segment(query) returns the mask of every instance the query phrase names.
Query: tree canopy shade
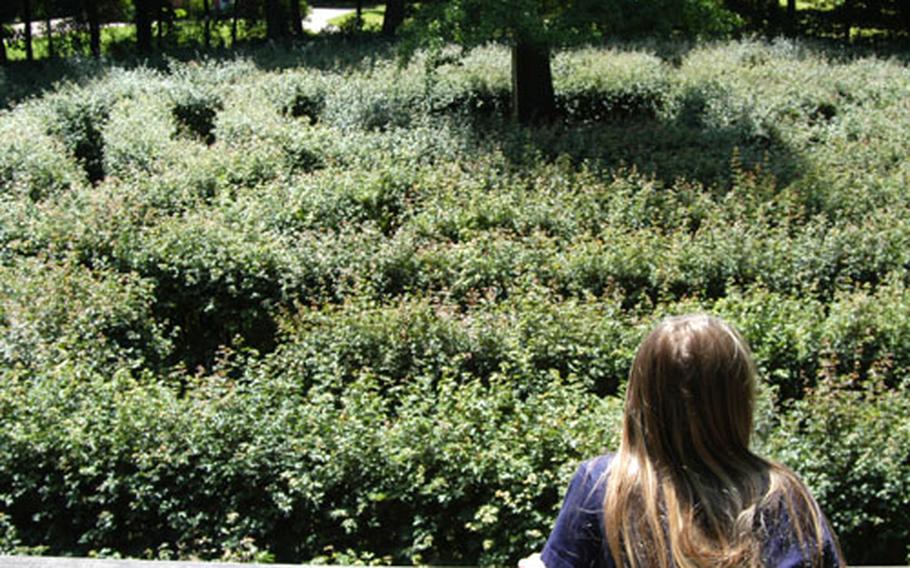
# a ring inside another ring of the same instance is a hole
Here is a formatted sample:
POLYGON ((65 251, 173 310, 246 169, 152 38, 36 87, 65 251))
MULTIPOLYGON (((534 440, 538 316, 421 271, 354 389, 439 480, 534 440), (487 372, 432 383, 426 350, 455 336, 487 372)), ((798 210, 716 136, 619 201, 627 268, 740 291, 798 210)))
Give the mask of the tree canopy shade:
POLYGON ((549 53, 551 48, 595 41, 609 36, 646 34, 669 35, 676 33, 695 35, 722 33, 731 30, 738 21, 734 15, 723 8, 718 0, 502 0, 495 2, 484 0, 448 0, 421 4, 409 28, 414 40, 409 45, 433 45, 442 42, 453 42, 468 48, 492 41, 508 43, 512 48, 512 114, 523 124, 551 118, 555 109, 549 53))

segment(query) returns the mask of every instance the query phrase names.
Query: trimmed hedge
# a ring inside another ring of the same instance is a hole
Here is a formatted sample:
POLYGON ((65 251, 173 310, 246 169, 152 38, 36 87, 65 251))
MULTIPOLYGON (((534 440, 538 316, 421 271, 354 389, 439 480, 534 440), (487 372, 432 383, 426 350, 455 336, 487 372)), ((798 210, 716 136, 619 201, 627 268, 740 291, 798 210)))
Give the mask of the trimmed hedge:
POLYGON ((757 445, 802 474, 829 515, 852 563, 905 563, 908 555, 910 310, 910 222, 906 217, 910 73, 898 60, 827 56, 809 44, 742 42, 705 45, 620 45, 556 53, 554 70, 560 118, 551 125, 527 130, 508 123, 509 59, 503 47, 485 46, 463 56, 449 50, 401 68, 376 46, 314 44, 298 51, 268 50, 225 61, 165 62, 157 69, 95 69, 93 79, 61 85, 0 115, 0 551, 159 558, 508 565, 542 545, 578 461, 616 445, 627 368, 643 335, 663 315, 705 310, 726 317, 751 340, 762 379, 757 445))

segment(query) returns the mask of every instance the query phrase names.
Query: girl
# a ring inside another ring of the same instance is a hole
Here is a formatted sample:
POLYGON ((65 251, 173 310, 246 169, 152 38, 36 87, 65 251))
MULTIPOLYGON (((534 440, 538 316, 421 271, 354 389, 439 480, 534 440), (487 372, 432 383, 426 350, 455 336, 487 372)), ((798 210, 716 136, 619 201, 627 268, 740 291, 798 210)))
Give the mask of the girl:
POLYGON ((598 457, 582 464, 572 481, 563 506, 543 552, 521 561, 520 568, 606 567, 621 566, 639 568, 844 566, 837 540, 806 486, 788 468, 753 454, 749 448, 755 398, 756 371, 749 347, 740 334, 722 320, 703 315, 667 318, 643 341, 635 357, 628 382, 621 444, 616 454, 598 457))

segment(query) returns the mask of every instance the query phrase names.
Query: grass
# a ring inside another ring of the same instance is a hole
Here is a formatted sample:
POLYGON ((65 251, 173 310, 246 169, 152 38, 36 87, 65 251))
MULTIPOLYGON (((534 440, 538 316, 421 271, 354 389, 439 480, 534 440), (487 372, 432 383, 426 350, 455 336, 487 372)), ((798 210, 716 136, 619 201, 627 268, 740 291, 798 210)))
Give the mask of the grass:
MULTIPOLYGON (((101 47, 102 55, 118 58, 131 56, 135 52, 136 34, 134 25, 109 25, 101 29, 101 47)), ((201 22, 190 20, 178 20, 171 29, 165 28, 163 36, 164 49, 203 48, 203 26, 201 22)), ((90 55, 89 33, 85 31, 75 30, 55 34, 53 38, 56 58, 80 55, 90 55)), ((231 22, 226 20, 214 22, 211 28, 211 48, 224 48, 231 47, 231 22)), ((264 38, 264 27, 261 23, 238 20, 238 42, 241 43, 264 38)), ((48 40, 46 35, 33 35, 33 53, 36 60, 47 59, 49 55, 48 40)), ((24 41, 7 42, 7 55, 10 61, 26 61, 24 41)), ((157 27, 153 25, 153 46, 158 47, 157 27)))
MULTIPOLYGON (((374 6, 364 7, 362 14, 363 23, 362 28, 365 31, 379 31, 382 26, 385 9, 385 5, 372 5, 374 6)), ((355 25, 356 13, 342 15, 329 20, 329 24, 339 29, 346 29, 355 25)))
MULTIPOLYGON (((810 10, 815 10, 822 11, 833 10, 835 7, 835 2, 832 0, 797 0, 796 7, 797 11, 810 10)), ((779 0, 779 5, 784 8, 787 6, 788 0, 779 0)))

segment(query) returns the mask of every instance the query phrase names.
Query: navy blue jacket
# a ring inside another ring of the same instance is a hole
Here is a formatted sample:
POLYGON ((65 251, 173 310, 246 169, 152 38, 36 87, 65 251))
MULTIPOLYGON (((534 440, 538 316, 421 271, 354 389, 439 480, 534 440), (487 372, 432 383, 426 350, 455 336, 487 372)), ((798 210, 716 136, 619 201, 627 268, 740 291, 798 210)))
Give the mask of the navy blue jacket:
MULTIPOLYGON (((540 556, 547 568, 615 568, 615 564, 607 546, 603 526, 603 506, 606 485, 604 475, 612 456, 606 455, 584 462, 579 468, 571 482, 563 505, 551 534, 540 556)), ((798 545, 788 516, 783 512, 778 520, 770 527, 768 540, 763 547, 764 566, 778 568, 812 567, 811 559, 805 558, 806 552, 798 545)), ((835 567, 840 565, 840 558, 829 532, 826 528, 823 554, 825 567, 835 567)))

